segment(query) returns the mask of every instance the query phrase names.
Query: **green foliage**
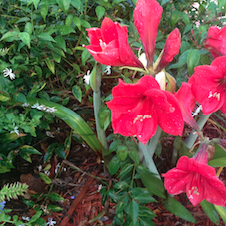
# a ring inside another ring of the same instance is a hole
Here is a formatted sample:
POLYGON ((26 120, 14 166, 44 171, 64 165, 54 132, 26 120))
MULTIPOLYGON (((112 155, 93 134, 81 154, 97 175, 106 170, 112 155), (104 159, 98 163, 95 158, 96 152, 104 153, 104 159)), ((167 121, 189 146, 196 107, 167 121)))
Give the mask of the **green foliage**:
POLYGON ((0 191, 0 202, 2 202, 7 199, 8 200, 13 199, 17 199, 19 195, 20 196, 24 196, 24 194, 27 190, 28 186, 27 184, 19 183, 21 182, 17 182, 12 184, 7 184, 3 186, 3 187, 0 191))

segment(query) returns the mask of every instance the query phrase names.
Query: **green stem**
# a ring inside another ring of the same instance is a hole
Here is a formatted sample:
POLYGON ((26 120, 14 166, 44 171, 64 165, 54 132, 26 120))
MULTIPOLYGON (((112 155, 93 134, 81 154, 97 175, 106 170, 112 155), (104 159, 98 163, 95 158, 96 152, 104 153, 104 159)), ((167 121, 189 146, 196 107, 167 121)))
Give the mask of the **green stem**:
POLYGON ((143 153, 144 157, 143 164, 147 166, 149 168, 150 172, 156 174, 156 178, 157 177, 161 179, 161 178, 156 167, 152 157, 153 157, 154 153, 156 149, 156 147, 159 141, 160 136, 162 131, 160 127, 158 127, 156 133, 145 145, 140 142, 139 143, 139 151, 140 149, 143 153))
MULTIPOLYGON (((186 138, 184 142, 189 149, 191 149, 195 142, 198 136, 198 135, 195 130, 192 130, 192 131, 189 136, 190 137, 186 138)), ((211 114, 208 115, 201 115, 198 121, 197 120, 197 124, 201 131, 211 114)))
POLYGON ((99 110, 100 112, 101 106, 101 95, 100 90, 99 88, 97 92, 94 91, 93 94, 93 98, 94 112, 96 125, 96 129, 98 138, 103 146, 104 146, 105 149, 108 149, 108 147, 105 133, 104 128, 103 130, 100 126, 98 114, 99 110))

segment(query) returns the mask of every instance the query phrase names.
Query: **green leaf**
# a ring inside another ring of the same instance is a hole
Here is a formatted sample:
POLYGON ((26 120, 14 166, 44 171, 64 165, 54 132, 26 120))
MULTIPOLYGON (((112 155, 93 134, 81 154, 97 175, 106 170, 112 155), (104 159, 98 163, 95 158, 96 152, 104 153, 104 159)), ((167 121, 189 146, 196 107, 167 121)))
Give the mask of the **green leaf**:
POLYGON ((129 163, 128 163, 124 166, 123 167, 120 172, 118 176, 118 177, 122 177, 122 176, 127 174, 132 170, 133 166, 133 164, 129 163))
POLYGON ((27 32, 30 36, 32 33, 33 28, 31 23, 29 22, 27 22, 25 26, 24 31, 27 32))
POLYGON ((91 55, 87 49, 84 49, 82 53, 82 57, 81 55, 82 61, 82 65, 85 65, 86 62, 90 56, 91 55))
POLYGON ((145 204, 152 202, 157 202, 157 200, 152 197, 148 192, 148 194, 146 193, 143 194, 144 193, 142 193, 137 196, 133 198, 135 199, 140 202, 140 203, 145 204))
POLYGON ((120 162, 118 158, 116 157, 118 156, 114 156, 109 163, 108 169, 110 174, 112 175, 116 174, 119 169, 120 165, 120 162))
POLYGON ((0 101, 5 102, 11 99, 10 97, 0 94, 0 101))
POLYGON ((74 24, 77 26, 80 31, 81 31, 81 19, 78 17, 74 17, 73 20, 74 24))
POLYGON ((209 165, 213 167, 226 167, 226 157, 220 157, 222 158, 213 159, 208 162, 208 166, 209 165))
POLYGON ((47 197, 53 201, 64 201, 65 199, 60 195, 56 193, 53 192, 47 197))
POLYGON ((135 147, 131 146, 129 148, 129 157, 134 161, 136 165, 139 165, 139 156, 138 151, 135 147))
POLYGON ((205 200, 204 200, 200 203, 202 208, 211 221, 216 225, 219 225, 220 221, 218 214, 213 204, 212 204, 205 200))
POLYGON ((82 96, 82 92, 80 87, 76 85, 72 87, 72 91, 73 95, 77 98, 75 99, 79 99, 78 100, 81 104, 82 96))
POLYGON ((154 176, 152 175, 154 174, 148 173, 141 173, 141 179, 144 185, 148 190, 150 193, 158 196, 164 198, 166 198, 165 193, 165 191, 163 183, 160 179, 154 176))
POLYGON ((105 130, 106 130, 108 126, 110 123, 111 118, 110 117, 111 113, 109 108, 106 107, 108 106, 103 106, 98 113, 100 127, 105 130))
POLYGON ((30 38, 30 34, 26 32, 20 32, 18 35, 22 42, 24 42, 30 49, 30 43, 31 39, 30 38))
POLYGON ((189 14, 184 13, 186 12, 181 12, 181 16, 186 25, 190 24, 190 19, 188 15, 189 14))
POLYGON ((18 93, 14 94, 13 98, 17 101, 21 102, 25 102, 26 103, 27 102, 26 97, 23 93, 18 93))
POLYGON ((55 152, 60 158, 65 159, 66 157, 65 152, 63 147, 57 147, 55 150, 55 152))
POLYGON ((71 0, 57 0, 58 5, 59 5, 66 15, 67 13, 68 12, 71 0))
POLYGON ((40 33, 42 34, 38 35, 38 38, 40 38, 47 41, 56 42, 50 34, 46 33, 40 33))
POLYGON ((121 145, 119 146, 118 146, 117 150, 116 154, 117 152, 117 156, 120 161, 124 161, 127 157, 128 153, 128 149, 127 146, 121 145))
POLYGON ((74 29, 69 26, 65 25, 61 25, 60 27, 59 25, 58 31, 59 31, 61 35, 67 35, 71 33, 76 33, 74 29))
POLYGON ((29 222, 30 223, 32 223, 39 219, 43 212, 40 210, 38 211, 37 211, 35 215, 33 215, 29 222))
POLYGON ((40 6, 40 12, 42 17, 44 21, 45 23, 46 21, 46 17, 48 13, 48 9, 49 5, 48 4, 44 4, 40 6))
POLYGON ((50 71, 54 74, 55 74, 55 64, 53 60, 50 60, 50 58, 46 58, 45 61, 50 71))
POLYGON ((163 201, 162 205, 169 211, 179 217, 187 221, 194 223, 196 223, 196 221, 195 219, 187 209, 179 202, 173 198, 169 196, 168 196, 166 200, 163 201))
POLYGON ((39 174, 41 178, 46 184, 50 184, 51 182, 51 180, 46 174, 39 172, 39 174))
POLYGON ((60 207, 55 205, 47 205, 47 209, 50 211, 55 212, 64 210, 60 207))
POLYGON ((4 39, 6 39, 10 37, 15 37, 14 41, 16 38, 16 37, 19 33, 19 31, 15 30, 17 31, 10 31, 4 34, 0 40, 0 41, 4 39))
POLYGON ((71 5, 73 5, 81 14, 83 10, 83 2, 80 0, 71 0, 71 5))
POLYGON ((31 163, 32 163, 32 161, 30 155, 33 154, 37 154, 41 155, 41 153, 31 146, 27 145, 23 145, 23 146, 19 148, 19 154, 22 158, 31 163))
POLYGON ((77 134, 81 136, 94 151, 99 152, 104 151, 103 147, 92 130, 81 116, 80 116, 73 111, 61 105, 46 100, 35 98, 27 97, 27 100, 30 105, 32 105, 38 102, 40 106, 42 104, 44 105, 52 108, 53 107, 57 110, 52 113, 52 114, 60 118, 68 124, 77 134))
POLYGON ((56 44, 56 45, 60 47, 61 48, 66 52, 66 44, 65 40, 62 36, 58 36, 55 38, 56 44))
POLYGON ((98 20, 100 20, 103 16, 105 12, 105 8, 101 6, 97 6, 95 10, 97 15, 98 20))
POLYGON ((215 208, 221 217, 225 224, 226 224, 226 208, 222 206, 214 205, 215 208))
POLYGON ((127 182, 123 181, 121 181, 115 184, 114 185, 113 187, 119 190, 127 188, 129 186, 127 182))
MULTIPOLYGON (((1 133, 0 136, 0 143, 5 144, 5 143, 9 143, 13 141, 14 141, 20 137, 22 136, 20 135, 15 134, 17 133, 1 133)), ((26 134, 23 134, 24 137, 26 134)))
POLYGON ((140 206, 139 211, 139 217, 148 217, 150 219, 151 217, 151 219, 155 217, 156 216, 150 208, 144 206, 140 206))
POLYGON ((130 216, 132 219, 133 225, 135 225, 137 221, 139 210, 139 205, 135 200, 132 200, 131 204, 130 202, 130 208, 129 210, 130 216))
POLYGON ((171 15, 171 23, 173 27, 174 27, 176 23, 177 23, 180 18, 181 14, 179 11, 175 10, 174 10, 171 15))
POLYGON ((187 63, 188 71, 190 75, 193 74, 194 70, 194 69, 199 63, 200 58, 200 54, 199 50, 195 49, 191 50, 188 54, 187 59, 187 63))
POLYGON ((120 140, 115 140, 110 144, 109 149, 109 153, 110 153, 117 150, 118 145, 120 145, 122 141, 120 140))
POLYGON ((71 14, 69 14, 66 19, 65 22, 66 27, 67 26, 71 26, 71 24, 73 20, 73 15, 71 14))

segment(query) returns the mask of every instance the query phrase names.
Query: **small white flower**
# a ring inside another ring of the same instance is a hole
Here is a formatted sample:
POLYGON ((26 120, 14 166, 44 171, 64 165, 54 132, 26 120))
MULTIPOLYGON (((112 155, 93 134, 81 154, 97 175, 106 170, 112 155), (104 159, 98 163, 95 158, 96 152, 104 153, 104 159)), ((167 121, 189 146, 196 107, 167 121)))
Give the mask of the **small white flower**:
POLYGON ((38 102, 36 103, 35 104, 30 107, 33 108, 37 109, 39 107, 39 103, 38 102))
POLYGON ((100 191, 102 188, 103 187, 101 183, 99 186, 98 184, 98 188, 97 192, 101 192, 100 191))
POLYGON ((60 167, 60 163, 58 163, 55 168, 55 173, 57 173, 60 167))
POLYGON ((14 80, 16 76, 15 75, 12 71, 12 69, 5 68, 3 71, 3 73, 4 77, 8 77, 8 75, 10 79, 13 80, 14 80))
POLYGON ((57 223, 56 222, 55 220, 54 222, 52 218, 48 218, 48 220, 47 225, 52 226, 53 226, 57 223))
POLYGON ((28 221, 31 219, 28 217, 22 216, 22 219, 28 221))
POLYGON ((106 66, 106 69, 103 71, 108 75, 112 74, 111 73, 111 66, 106 66))
POLYGON ((16 127, 14 122, 13 124, 14 128, 14 130, 9 133, 17 133, 15 134, 19 135, 19 131, 17 125, 16 127))
POLYGON ((199 114, 202 109, 202 105, 199 105, 199 106, 192 115, 193 117, 199 114))
POLYGON ((46 107, 46 110, 44 111, 52 113, 58 110, 54 107, 50 108, 51 107, 46 107))
POLYGON ((46 131, 46 135, 49 137, 54 138, 56 137, 53 135, 55 133, 48 131, 46 131))
POLYGON ((90 75, 91 77, 90 72, 90 70, 88 70, 87 73, 83 78, 86 84, 89 85, 90 81, 90 75))
POLYGON ((42 169, 42 165, 39 165, 38 168, 39 171, 43 170, 42 169))
POLYGON ((23 103, 22 106, 25 107, 29 107, 31 105, 28 103, 23 103))

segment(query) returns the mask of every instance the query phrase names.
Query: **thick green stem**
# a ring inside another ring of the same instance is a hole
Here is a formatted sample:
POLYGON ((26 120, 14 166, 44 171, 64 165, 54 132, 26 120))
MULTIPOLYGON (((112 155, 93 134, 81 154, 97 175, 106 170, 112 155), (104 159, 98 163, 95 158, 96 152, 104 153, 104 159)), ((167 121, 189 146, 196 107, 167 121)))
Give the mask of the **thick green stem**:
POLYGON ((99 140, 106 150, 107 148, 108 150, 108 147, 105 133, 104 128, 103 130, 100 126, 98 114, 99 110, 100 112, 101 106, 101 95, 100 90, 99 88, 97 92, 94 91, 93 94, 93 99, 94 111, 96 126, 97 135, 99 140))
MULTIPOLYGON (((191 149, 195 142, 198 136, 198 135, 195 130, 192 130, 192 131, 189 136, 190 137, 186 138, 184 142, 189 149, 191 149)), ((204 115, 200 116, 199 121, 198 119, 197 124, 201 131, 211 114, 208 115, 204 115)))
POLYGON ((153 157, 154 153, 156 149, 156 147, 159 141, 159 139, 161 135, 162 130, 158 126, 156 133, 145 145, 140 142, 139 143, 139 151, 140 149, 143 153, 144 157, 143 164, 147 166, 149 168, 150 172, 155 174, 156 176, 157 177, 161 179, 161 178, 156 167, 152 157, 153 157))

